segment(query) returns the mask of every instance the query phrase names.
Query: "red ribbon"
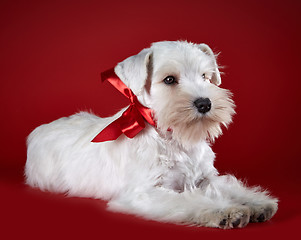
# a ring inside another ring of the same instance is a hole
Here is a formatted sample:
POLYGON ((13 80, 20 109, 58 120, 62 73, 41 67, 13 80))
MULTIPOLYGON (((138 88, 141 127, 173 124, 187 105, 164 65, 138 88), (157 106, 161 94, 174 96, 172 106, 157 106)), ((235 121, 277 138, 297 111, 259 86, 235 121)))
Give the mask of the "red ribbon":
POLYGON ((101 131, 91 142, 103 142, 112 140, 116 140, 123 132, 127 137, 131 138, 135 137, 141 130, 145 128, 145 119, 150 125, 156 126, 156 125, 152 117, 152 110, 144 106, 138 101, 137 97, 119 78, 115 73, 113 68, 109 70, 104 72, 101 75, 102 81, 108 81, 119 91, 126 97, 130 100, 130 106, 123 112, 122 116, 117 119, 110 124, 101 131))

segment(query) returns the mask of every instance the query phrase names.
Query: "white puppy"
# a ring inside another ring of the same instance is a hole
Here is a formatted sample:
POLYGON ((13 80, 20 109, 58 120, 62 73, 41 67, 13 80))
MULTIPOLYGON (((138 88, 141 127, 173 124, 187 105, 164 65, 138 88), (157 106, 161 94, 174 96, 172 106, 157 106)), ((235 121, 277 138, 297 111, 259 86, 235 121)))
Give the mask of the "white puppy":
POLYGON ((108 206, 110 210, 136 214, 145 218, 161 221, 223 228, 226 229, 246 226, 249 222, 261 222, 270 219, 277 210, 277 200, 258 188, 247 188, 233 176, 220 176, 213 165, 215 156, 208 143, 212 141, 222 133, 221 126, 229 124, 234 113, 234 105, 229 91, 218 87, 222 82, 213 51, 206 44, 194 44, 182 41, 157 43, 120 63, 115 68, 116 74, 134 93, 138 98, 139 102, 153 111, 153 118, 156 122, 156 127, 146 123, 144 129, 131 139, 122 134, 117 140, 95 143, 90 141, 109 124, 120 117, 125 109, 110 118, 100 118, 92 114, 84 112, 43 125, 35 129, 28 138, 28 153, 25 171, 27 184, 45 190, 64 193, 74 196, 92 197, 108 200, 108 206))

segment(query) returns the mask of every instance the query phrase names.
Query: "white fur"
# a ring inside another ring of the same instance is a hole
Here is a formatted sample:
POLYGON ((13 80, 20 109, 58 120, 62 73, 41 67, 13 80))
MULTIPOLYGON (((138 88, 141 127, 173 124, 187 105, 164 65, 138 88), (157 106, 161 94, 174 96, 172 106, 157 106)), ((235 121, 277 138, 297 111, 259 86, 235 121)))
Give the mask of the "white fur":
POLYGON ((220 176, 213 165, 215 155, 208 144, 208 140, 213 140, 221 134, 221 125, 227 126, 231 121, 234 110, 234 104, 229 91, 219 87, 221 80, 214 54, 207 45, 177 41, 179 42, 159 42, 118 64, 115 69, 116 73, 126 85, 132 89, 142 104, 153 109, 158 128, 149 125, 132 140, 123 135, 114 141, 93 144, 91 140, 106 126, 121 115, 125 108, 111 118, 101 118, 89 113, 83 112, 37 127, 28 138, 28 155, 25 170, 27 184, 45 190, 64 193, 74 196, 90 197, 108 200, 109 210, 131 213, 154 220, 224 228, 243 227, 250 221, 262 221, 270 219, 277 211, 277 199, 269 197, 266 192, 261 192, 259 188, 247 188, 233 176, 220 176), (199 97, 208 98, 212 101, 212 109, 206 114, 199 113, 193 103, 199 97), (171 85, 164 84, 163 79, 170 75, 175 76, 179 83, 171 85), (205 73, 205 79, 201 76, 205 73))

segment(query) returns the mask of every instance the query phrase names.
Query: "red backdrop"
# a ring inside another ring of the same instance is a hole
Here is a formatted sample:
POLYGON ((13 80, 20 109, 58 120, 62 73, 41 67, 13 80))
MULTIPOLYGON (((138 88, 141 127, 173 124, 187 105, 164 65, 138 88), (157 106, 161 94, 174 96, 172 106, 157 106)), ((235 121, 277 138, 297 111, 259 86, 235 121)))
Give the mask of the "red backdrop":
POLYGON ((99 238, 104 235, 113 237, 156 238, 161 236, 182 237, 186 235, 191 237, 226 236, 236 235, 241 237, 270 235, 281 236, 292 234, 300 219, 300 211, 297 204, 300 200, 300 108, 300 92, 301 80, 299 76, 300 60, 300 3, 296 1, 217 1, 170 0, 134 1, 1 1, 0 6, 0 96, 1 118, 0 200, 2 233, 12 238, 24 236, 41 239, 43 235, 99 238), (121 107, 127 105, 127 100, 107 83, 100 84, 100 72, 112 67, 118 62, 148 46, 155 41, 180 39, 209 44, 215 52, 221 52, 217 61, 223 66, 222 87, 231 89, 237 106, 234 122, 213 147, 217 155, 216 165, 221 173, 232 173, 241 178, 247 179, 250 184, 261 184, 281 199, 279 211, 272 221, 264 224, 251 224, 245 230, 229 232, 202 228, 192 228, 149 222, 129 216, 109 213, 104 210, 105 202, 86 199, 67 198, 30 189, 23 185, 23 167, 26 160, 26 136, 37 126, 81 110, 91 110, 101 116, 113 114, 121 107))

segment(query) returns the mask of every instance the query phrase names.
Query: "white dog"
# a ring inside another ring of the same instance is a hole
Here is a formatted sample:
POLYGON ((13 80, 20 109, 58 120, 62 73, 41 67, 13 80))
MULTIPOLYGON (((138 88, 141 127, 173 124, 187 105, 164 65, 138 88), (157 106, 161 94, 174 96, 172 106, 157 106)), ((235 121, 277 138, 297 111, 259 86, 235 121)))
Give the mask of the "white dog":
POLYGON ((194 44, 182 41, 170 42, 166 41, 157 43, 120 63, 115 68, 115 72, 125 85, 131 89, 142 105, 151 109, 156 126, 145 122, 145 128, 131 138, 122 134, 118 139, 99 143, 90 141, 111 123, 120 118, 125 108, 111 118, 100 118, 92 114, 84 112, 43 125, 35 129, 28 138, 28 153, 25 171, 27 184, 45 190, 64 193, 74 196, 90 197, 108 200, 108 206, 110 210, 135 214, 150 219, 185 224, 224 228, 242 228, 250 222, 262 222, 270 219, 277 210, 277 199, 270 197, 267 192, 263 192, 258 188, 247 188, 233 176, 220 176, 213 165, 215 156, 208 141, 212 141, 222 133, 221 125, 228 126, 235 111, 230 92, 219 87, 221 80, 215 56, 210 48, 205 44, 194 44))

